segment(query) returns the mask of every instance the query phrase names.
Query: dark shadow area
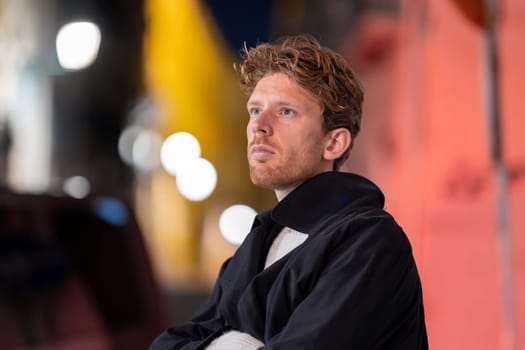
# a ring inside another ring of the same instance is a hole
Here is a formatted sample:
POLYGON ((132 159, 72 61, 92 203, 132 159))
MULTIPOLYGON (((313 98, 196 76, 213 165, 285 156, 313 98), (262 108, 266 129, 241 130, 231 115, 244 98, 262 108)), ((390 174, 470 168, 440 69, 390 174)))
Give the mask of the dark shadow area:
POLYGON ((3 192, 0 196, 0 349, 48 348, 71 349, 145 349, 162 328, 164 318, 160 310, 160 299, 142 237, 132 209, 124 199, 113 196, 91 196, 82 200, 45 196, 25 195, 3 192))

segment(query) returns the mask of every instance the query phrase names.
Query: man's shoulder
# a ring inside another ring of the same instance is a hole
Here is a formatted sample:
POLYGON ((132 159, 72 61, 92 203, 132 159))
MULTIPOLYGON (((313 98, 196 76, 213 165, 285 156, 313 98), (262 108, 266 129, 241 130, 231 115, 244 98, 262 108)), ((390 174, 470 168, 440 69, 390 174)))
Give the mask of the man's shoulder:
POLYGON ((384 209, 376 207, 363 207, 349 213, 343 211, 335 214, 332 218, 332 224, 328 232, 338 236, 343 240, 351 242, 356 245, 363 244, 376 247, 388 247, 396 249, 411 249, 407 236, 402 228, 396 221, 392 215, 384 209))

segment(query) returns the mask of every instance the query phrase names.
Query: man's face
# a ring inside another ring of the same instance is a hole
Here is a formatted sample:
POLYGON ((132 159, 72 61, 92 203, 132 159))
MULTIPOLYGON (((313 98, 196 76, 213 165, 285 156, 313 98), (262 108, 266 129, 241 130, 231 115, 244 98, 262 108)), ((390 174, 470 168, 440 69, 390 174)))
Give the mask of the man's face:
POLYGON ((324 151, 328 143, 328 137, 323 128, 323 121, 321 108, 315 96, 283 73, 275 73, 264 77, 258 82, 247 104, 249 115, 249 121, 247 127, 247 138, 248 142, 247 153, 251 179, 254 184, 274 190, 279 200, 305 180, 319 173, 332 170, 333 162, 323 157, 324 151))

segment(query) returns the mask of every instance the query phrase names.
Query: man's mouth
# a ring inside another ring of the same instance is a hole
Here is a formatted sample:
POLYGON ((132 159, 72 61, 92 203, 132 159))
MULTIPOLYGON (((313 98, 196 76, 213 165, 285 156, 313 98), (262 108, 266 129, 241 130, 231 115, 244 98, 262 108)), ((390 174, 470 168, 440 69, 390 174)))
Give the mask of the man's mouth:
POLYGON ((275 154, 275 152, 271 147, 264 145, 254 145, 250 147, 250 159, 257 161, 263 161, 267 160, 273 156, 271 155, 275 154))

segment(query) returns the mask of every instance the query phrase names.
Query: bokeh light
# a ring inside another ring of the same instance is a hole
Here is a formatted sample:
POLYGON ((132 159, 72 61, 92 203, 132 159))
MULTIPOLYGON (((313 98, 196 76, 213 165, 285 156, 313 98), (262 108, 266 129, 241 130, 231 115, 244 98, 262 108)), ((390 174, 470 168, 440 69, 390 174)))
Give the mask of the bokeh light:
POLYGON ((217 181, 217 174, 214 166, 207 160, 203 158, 193 158, 193 159, 184 163, 184 166, 179 169, 176 179, 177 186, 181 194, 187 199, 193 201, 200 201, 206 199, 214 191, 217 181))
POLYGON ((187 132, 178 132, 169 136, 162 144, 160 155, 161 164, 168 173, 175 176, 179 173, 180 169, 185 167, 185 164, 194 160, 200 157, 201 149, 198 140, 191 134, 187 132))
POLYGON ((101 39, 101 34, 100 30, 96 24, 89 22, 74 22, 64 25, 59 31, 56 38, 56 49, 59 62, 63 69, 68 70, 79 70, 87 67, 93 63, 98 55, 101 39))
POLYGON ((160 151, 162 144, 162 138, 158 132, 150 130, 138 125, 132 125, 123 130, 119 138, 118 145, 118 150, 120 157, 124 163, 135 168, 135 169, 144 173, 153 171, 160 166, 160 151))
POLYGON ((85 177, 81 176, 73 176, 68 178, 64 181, 63 188, 64 192, 74 198, 80 199, 86 197, 89 193, 91 187, 89 181, 85 177))
POLYGON ((143 172, 150 172, 157 168, 160 164, 160 151, 162 144, 162 138, 158 133, 150 130, 142 130, 136 137, 133 143, 132 150, 132 161, 135 168, 143 172))
POLYGON ((132 125, 134 126, 130 126, 123 130, 119 138, 118 145, 118 151, 121 158, 126 164, 130 166, 134 166, 133 154, 133 150, 134 144, 136 140, 140 133, 144 131, 143 127, 136 125, 132 125))
POLYGON ((126 225, 129 219, 129 213, 127 208, 125 204, 120 200, 116 198, 108 197, 96 197, 91 203, 92 209, 97 216, 102 220, 112 225, 117 226, 122 226, 126 225))
POLYGON ((224 238, 229 242, 238 245, 242 243, 249 232, 254 219, 257 213, 254 209, 246 205, 240 204, 236 204, 225 209, 222 213, 219 219, 219 229, 224 238))

